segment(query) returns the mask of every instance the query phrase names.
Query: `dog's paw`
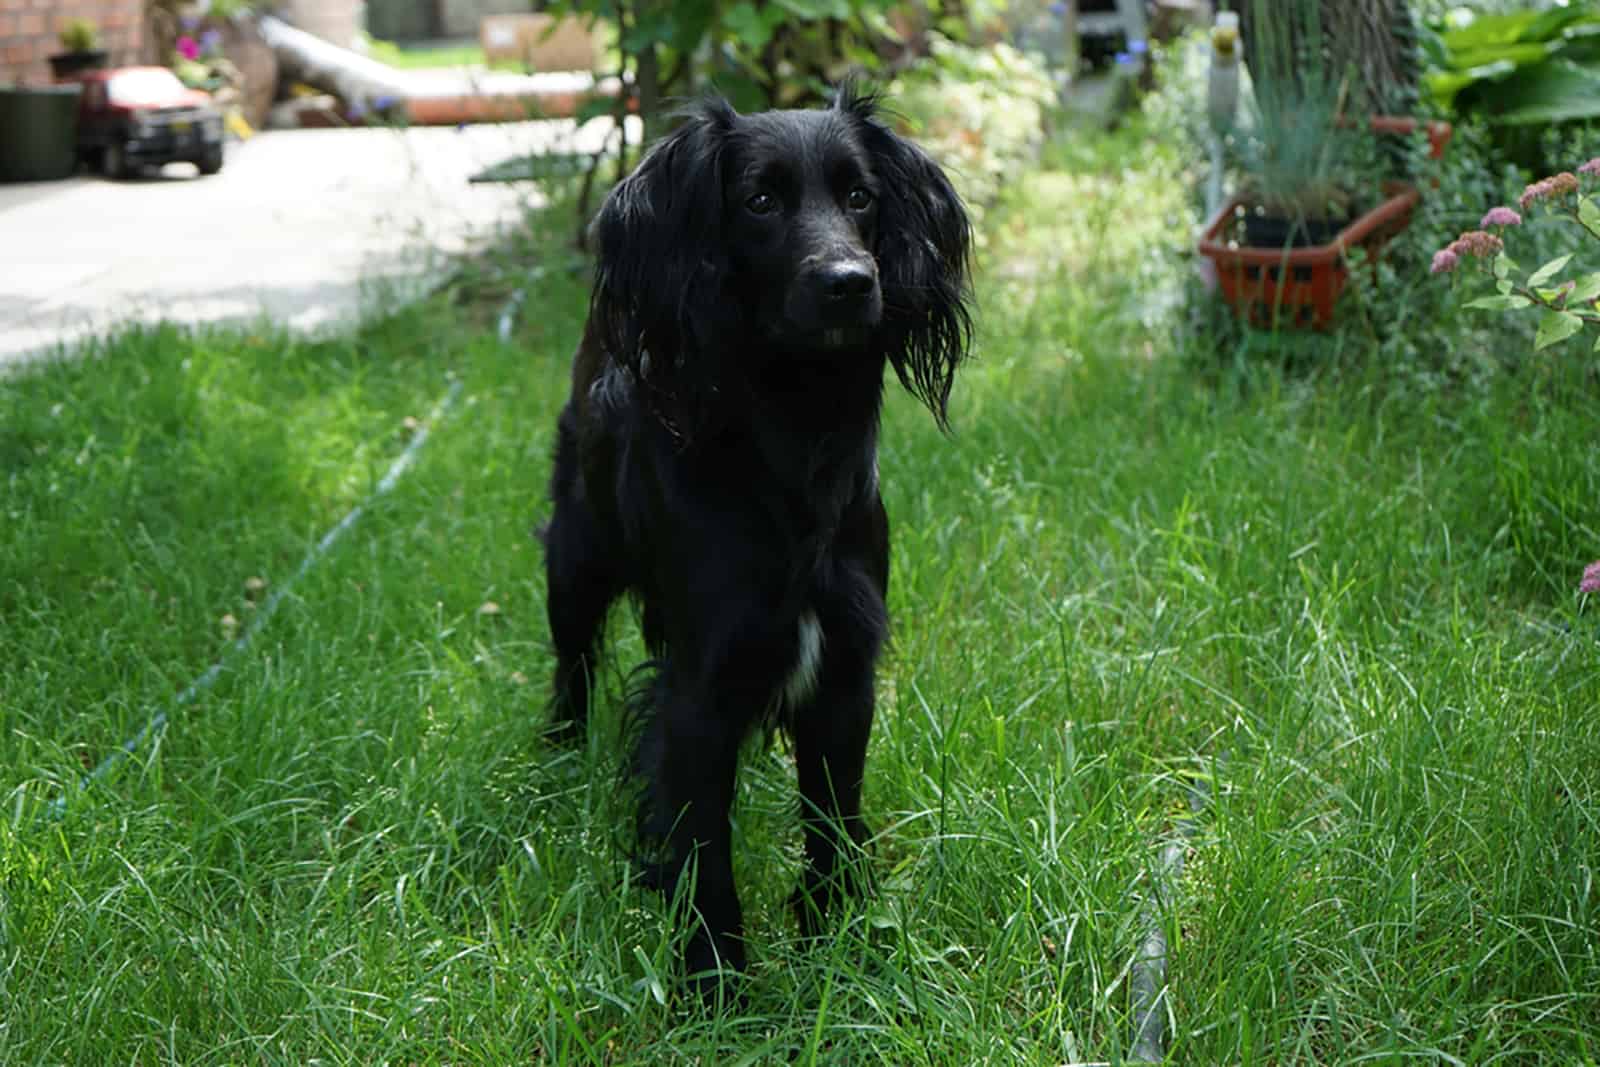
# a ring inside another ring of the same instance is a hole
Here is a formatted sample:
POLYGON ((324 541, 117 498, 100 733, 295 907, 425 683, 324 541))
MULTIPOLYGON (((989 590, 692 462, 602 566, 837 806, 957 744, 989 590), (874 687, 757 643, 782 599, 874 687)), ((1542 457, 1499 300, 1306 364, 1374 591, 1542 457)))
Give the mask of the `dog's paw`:
POLYGON ((798 928, 803 940, 816 940, 825 930, 827 917, 832 902, 826 893, 813 893, 804 882, 791 893, 790 906, 795 915, 798 928))
POLYGON ((864 856, 853 856, 838 863, 829 875, 821 876, 811 869, 807 870, 789 899, 802 937, 815 940, 826 932, 830 919, 848 899, 859 899, 870 895, 872 888, 864 856))
POLYGON ((713 938, 700 929, 690 936, 684 950, 684 972, 687 986, 701 1001, 709 1005, 718 1003, 733 1004, 743 1002, 743 973, 748 965, 745 950, 741 939, 727 936, 713 938))
POLYGON ((548 722, 541 732, 542 738, 553 747, 575 747, 582 744, 587 732, 584 723, 574 718, 556 715, 548 722))

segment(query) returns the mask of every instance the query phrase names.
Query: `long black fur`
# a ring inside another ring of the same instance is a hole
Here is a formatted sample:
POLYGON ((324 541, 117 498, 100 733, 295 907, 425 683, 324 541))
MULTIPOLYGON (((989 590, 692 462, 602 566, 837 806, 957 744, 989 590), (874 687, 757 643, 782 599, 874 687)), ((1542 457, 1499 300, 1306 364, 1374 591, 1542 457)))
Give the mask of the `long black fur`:
POLYGON ((635 768, 644 784, 640 831, 659 856, 662 887, 671 890, 692 860, 698 862, 691 900, 698 918, 684 949, 689 973, 745 966, 741 911, 732 875, 728 824, 738 753, 745 736, 777 720, 792 738, 801 792, 807 869, 794 899, 803 929, 812 932, 851 876, 847 858, 865 838, 859 799, 873 711, 873 667, 888 632, 889 527, 878 490, 876 448, 885 366, 944 424, 953 376, 968 350, 970 226, 961 201, 936 163, 881 122, 875 98, 845 89, 828 109, 740 115, 720 99, 697 104, 607 198, 594 225, 598 260, 587 328, 574 362, 571 398, 560 416, 546 542, 549 622, 556 653, 554 726, 568 736, 586 727, 597 648, 611 602, 634 592, 657 671, 644 689, 635 768), (799 673, 811 635, 820 635, 813 677, 799 673))

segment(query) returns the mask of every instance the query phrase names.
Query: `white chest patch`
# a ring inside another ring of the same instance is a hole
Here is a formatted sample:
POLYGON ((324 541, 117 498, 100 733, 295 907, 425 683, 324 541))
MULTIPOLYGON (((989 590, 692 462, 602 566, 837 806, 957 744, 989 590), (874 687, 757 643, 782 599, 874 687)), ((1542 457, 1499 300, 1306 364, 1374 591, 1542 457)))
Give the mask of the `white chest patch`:
POLYGON ((800 617, 798 625, 798 645, 796 662, 783 686, 783 696, 786 703, 792 708, 810 697, 815 690, 821 669, 824 638, 820 623, 813 611, 807 610, 800 617))

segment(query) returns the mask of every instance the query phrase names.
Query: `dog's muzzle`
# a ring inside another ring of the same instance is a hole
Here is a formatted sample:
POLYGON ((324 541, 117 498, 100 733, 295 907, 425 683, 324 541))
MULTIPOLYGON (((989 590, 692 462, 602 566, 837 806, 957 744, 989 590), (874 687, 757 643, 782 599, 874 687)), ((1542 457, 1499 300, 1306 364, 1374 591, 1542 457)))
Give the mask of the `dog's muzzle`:
POLYGON ((877 325, 882 315, 882 297, 876 266, 869 257, 833 259, 814 266, 798 278, 787 302, 786 315, 791 323, 819 334, 826 347, 837 347, 853 343, 863 332, 877 325))

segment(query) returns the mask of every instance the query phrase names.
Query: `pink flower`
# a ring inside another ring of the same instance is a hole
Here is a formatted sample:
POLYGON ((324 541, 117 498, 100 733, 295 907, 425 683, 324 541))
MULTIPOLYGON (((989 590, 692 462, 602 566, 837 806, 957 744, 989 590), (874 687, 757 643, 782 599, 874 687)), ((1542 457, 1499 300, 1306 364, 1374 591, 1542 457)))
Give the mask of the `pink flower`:
POLYGON ((1591 176, 1600 176, 1600 156, 1589 160, 1581 165, 1577 169, 1577 173, 1582 175, 1591 176))
POLYGON ((1438 251, 1433 255, 1430 271, 1434 274, 1450 272, 1458 265, 1458 254, 1451 248, 1446 248, 1438 251))
POLYGON ((1480 222, 1481 228, 1515 226, 1521 224, 1522 220, 1519 214, 1508 207, 1496 206, 1488 211, 1480 222))
POLYGON ((192 36, 184 35, 178 38, 176 42, 176 48, 180 56, 187 60, 193 61, 197 59, 200 53, 200 48, 198 43, 192 36))
POLYGON ((1600 593, 1600 561, 1596 561, 1585 568, 1579 587, 1579 592, 1592 593, 1600 593))

